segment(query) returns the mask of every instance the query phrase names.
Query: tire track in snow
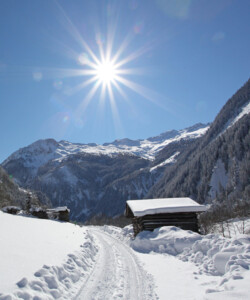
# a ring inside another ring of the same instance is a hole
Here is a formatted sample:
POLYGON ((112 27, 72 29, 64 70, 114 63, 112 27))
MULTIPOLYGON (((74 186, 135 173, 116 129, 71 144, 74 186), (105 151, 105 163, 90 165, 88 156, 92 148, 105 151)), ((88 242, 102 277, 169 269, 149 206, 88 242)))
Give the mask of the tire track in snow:
POLYGON ((75 300, 114 300, 118 299, 135 300, 151 300, 158 299, 154 292, 154 288, 152 283, 152 279, 142 268, 132 251, 127 245, 102 231, 97 229, 89 229, 90 233, 94 236, 96 241, 99 246, 99 254, 94 268, 88 279, 83 285, 75 300))

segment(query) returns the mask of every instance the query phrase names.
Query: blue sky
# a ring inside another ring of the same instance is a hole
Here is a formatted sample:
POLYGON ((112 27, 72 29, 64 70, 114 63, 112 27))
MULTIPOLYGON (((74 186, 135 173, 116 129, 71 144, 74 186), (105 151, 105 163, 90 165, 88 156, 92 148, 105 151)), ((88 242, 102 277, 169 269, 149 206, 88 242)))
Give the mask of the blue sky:
POLYGON ((250 50, 249 18, 250 2, 246 0, 130 0, 126 1, 78 0, 35 0, 1 0, 0 5, 0 131, 1 148, 0 157, 1 162, 13 152, 39 139, 51 138, 81 143, 103 143, 126 137, 133 139, 150 137, 172 129, 181 129, 199 122, 211 122, 225 103, 249 78, 250 62, 249 56, 250 50), (122 64, 115 70, 120 74, 109 82, 110 90, 102 80, 99 73, 91 74, 97 65, 95 58, 102 64, 100 48, 109 63, 118 52, 116 64, 122 64))

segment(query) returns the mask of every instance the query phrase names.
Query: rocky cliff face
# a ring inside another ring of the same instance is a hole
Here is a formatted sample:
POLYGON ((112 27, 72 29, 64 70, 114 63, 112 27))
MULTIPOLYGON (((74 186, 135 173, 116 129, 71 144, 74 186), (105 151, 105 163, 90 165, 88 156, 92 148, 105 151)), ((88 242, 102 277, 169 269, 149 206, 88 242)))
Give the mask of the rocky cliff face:
POLYGON ((53 206, 67 205, 71 210, 71 219, 84 221, 94 215, 102 213, 111 216, 122 214, 125 207, 125 201, 129 199, 140 199, 145 197, 149 190, 163 175, 163 171, 171 165, 176 163, 184 150, 207 131, 209 125, 198 124, 193 127, 178 131, 174 130, 149 139, 132 141, 128 139, 118 140, 103 145, 91 144, 73 144, 65 141, 57 142, 51 139, 37 141, 29 146, 21 149, 14 153, 2 164, 9 174, 12 174, 18 184, 23 187, 40 191, 49 197, 53 206))

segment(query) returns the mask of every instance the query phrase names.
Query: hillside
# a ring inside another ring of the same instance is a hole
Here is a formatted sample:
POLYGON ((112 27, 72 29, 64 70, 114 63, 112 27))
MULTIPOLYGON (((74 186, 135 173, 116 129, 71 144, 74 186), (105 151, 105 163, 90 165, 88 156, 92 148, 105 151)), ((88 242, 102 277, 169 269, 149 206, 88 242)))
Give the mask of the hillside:
POLYGON ((84 221, 98 214, 105 214, 111 216, 123 214, 126 199, 144 198, 149 190, 161 177, 165 168, 175 163, 183 151, 198 138, 202 136, 208 129, 208 125, 196 124, 196 125, 179 131, 173 130, 145 140, 137 140, 133 141, 128 139, 119 140, 101 145, 91 144, 75 144, 65 141, 57 142, 53 139, 41 140, 17 151, 4 161, 2 165, 15 179, 20 186, 41 192, 47 195, 51 201, 53 206, 67 205, 71 211, 71 218, 77 220, 84 221))
POLYGON ((10 177, 4 170, 1 166, 0 169, 0 208, 5 207, 3 206, 15 205, 22 206, 24 205, 27 198, 27 193, 24 189, 20 189, 17 184, 15 184, 13 180, 10 177))
POLYGON ((27 208, 26 207, 27 200, 29 197, 30 203, 31 205, 40 206, 42 205, 51 206, 51 204, 48 198, 42 193, 38 191, 34 192, 34 191, 27 190, 18 186, 12 178, 12 175, 8 175, 4 169, 0 166, 0 209, 6 206, 18 206, 23 209, 27 208))
POLYGON ((248 82, 231 97, 221 110, 205 135, 185 151, 177 162, 169 168, 155 186, 154 185, 148 194, 148 197, 174 197, 189 196, 201 203, 223 203, 227 206, 229 210, 236 206, 248 207, 249 212, 250 186, 250 103, 250 79, 248 82))

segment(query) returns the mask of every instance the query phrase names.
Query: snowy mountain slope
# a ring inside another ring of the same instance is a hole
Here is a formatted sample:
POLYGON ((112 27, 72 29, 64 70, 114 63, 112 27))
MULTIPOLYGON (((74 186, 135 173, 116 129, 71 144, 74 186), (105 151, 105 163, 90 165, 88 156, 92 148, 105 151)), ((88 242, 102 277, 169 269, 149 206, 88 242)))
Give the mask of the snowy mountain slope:
POLYGON ((250 98, 250 79, 226 102, 226 103, 222 108, 218 114, 215 119, 211 124, 209 129, 206 134, 206 138, 203 138, 202 145, 203 146, 210 142, 218 137, 233 125, 240 121, 244 116, 249 114, 249 110, 248 110, 250 98))
POLYGON ((161 179, 152 188, 147 196, 150 198, 191 196, 200 203, 217 201, 221 204, 223 201, 228 210, 234 211, 236 203, 242 201, 241 206, 248 203, 250 192, 250 185, 249 181, 250 171, 250 114, 249 110, 250 88, 250 79, 248 82, 229 99, 215 119, 206 133, 202 138, 198 140, 181 155, 175 164, 171 166, 161 179))
POLYGON ((177 131, 176 130, 168 131, 158 136, 142 140, 135 140, 135 141, 127 139, 117 140, 111 143, 104 143, 103 145, 93 144, 84 144, 72 143, 65 141, 56 142, 55 140, 51 139, 41 140, 37 141, 32 144, 17 151, 7 158, 1 165, 5 166, 12 161, 20 161, 26 166, 24 167, 32 168, 34 173, 41 166, 52 160, 60 162, 64 159, 71 155, 83 153, 98 155, 106 155, 112 157, 121 154, 132 154, 146 159, 153 160, 158 153, 167 145, 177 141, 188 139, 193 139, 198 138, 205 134, 209 127, 208 124, 197 124, 192 127, 177 131))
POLYGON ((182 152, 187 145, 204 134, 209 129, 207 125, 198 124, 192 127, 178 131, 170 131, 155 137, 144 140, 133 141, 128 139, 119 140, 102 145, 90 144, 86 145, 69 143, 65 141, 57 142, 51 139, 38 141, 17 151, 4 161, 2 165, 15 178, 16 182, 22 186, 43 192, 50 198, 53 206, 67 205, 71 211, 71 218, 83 221, 95 214, 104 213, 112 216, 123 213, 126 199, 143 198, 151 187, 159 180, 165 168, 178 160, 178 155, 173 159, 173 154, 182 152), (171 149, 166 152, 166 148, 171 149))
POLYGON ((204 135, 207 130, 208 130, 209 126, 208 124, 202 124, 200 123, 193 126, 179 131, 175 130, 168 131, 159 135, 159 136, 149 138, 145 140, 140 140, 134 141, 127 139, 117 140, 112 143, 106 143, 104 146, 111 150, 115 145, 119 150, 135 154, 135 155, 140 156, 146 159, 154 160, 154 159, 159 152, 168 145, 175 142, 182 140, 186 140, 198 138, 204 135))
POLYGON ((244 116, 250 113, 250 98, 248 102, 248 103, 241 108, 241 110, 236 117, 233 118, 229 120, 228 125, 226 129, 230 128, 232 126, 244 116))

